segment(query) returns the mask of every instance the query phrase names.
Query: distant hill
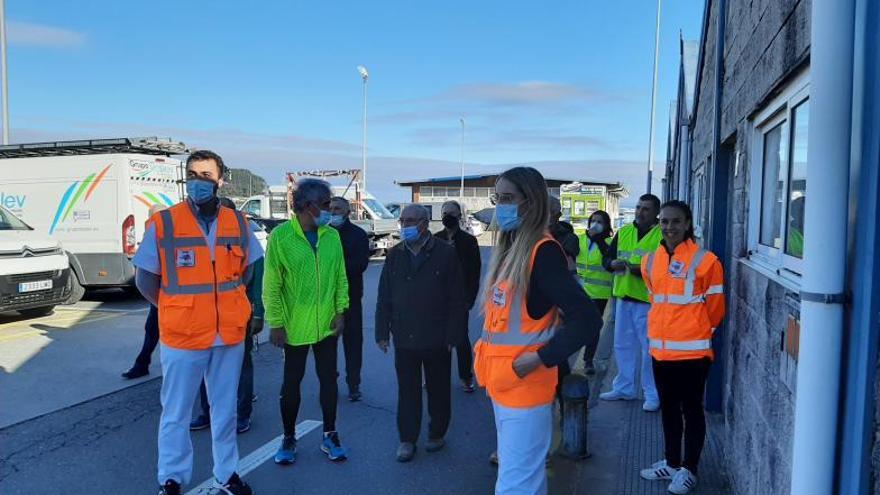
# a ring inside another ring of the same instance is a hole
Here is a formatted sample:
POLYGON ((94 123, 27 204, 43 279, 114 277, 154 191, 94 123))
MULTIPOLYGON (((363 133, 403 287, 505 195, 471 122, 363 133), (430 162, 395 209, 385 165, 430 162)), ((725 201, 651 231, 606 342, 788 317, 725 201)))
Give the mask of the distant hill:
POLYGON ((261 176, 254 174, 247 169, 231 168, 228 173, 222 191, 223 196, 243 198, 260 193, 267 187, 267 183, 261 176))

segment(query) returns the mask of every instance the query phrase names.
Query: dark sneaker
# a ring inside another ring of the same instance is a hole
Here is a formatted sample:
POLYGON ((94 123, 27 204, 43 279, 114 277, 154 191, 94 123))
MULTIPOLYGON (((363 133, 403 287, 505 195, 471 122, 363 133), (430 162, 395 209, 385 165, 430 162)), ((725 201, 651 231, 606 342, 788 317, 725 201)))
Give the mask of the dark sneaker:
POLYGON ((409 462, 414 458, 416 450, 415 444, 408 442, 402 442, 399 447, 397 451, 397 458, 398 462, 404 463, 409 462))
POLYGON ((276 453, 274 457, 274 463, 282 465, 288 465, 294 463, 296 459, 296 449, 297 443, 294 435, 285 435, 282 439, 281 445, 276 453))
POLYGON ((129 380, 138 378, 149 375, 149 370, 146 368, 142 368, 138 366, 134 366, 121 374, 122 377, 129 380))
POLYGON ((251 418, 238 418, 236 428, 237 433, 241 434, 246 432, 250 430, 251 426, 251 418))
POLYGON ((437 452, 441 450, 445 447, 446 443, 442 437, 437 439, 429 439, 426 444, 426 451, 430 453, 437 452))
POLYGON ((181 495, 181 488, 180 484, 173 480, 167 480, 164 485, 160 487, 158 495, 181 495))
POLYGON ((210 427, 210 417, 203 415, 199 415, 196 419, 192 420, 190 424, 190 430, 193 431, 202 430, 210 427))
POLYGON ((242 481, 236 473, 233 473, 228 482, 221 488, 230 495, 253 495, 253 491, 249 485, 242 481))
POLYGON ((332 461, 344 461, 347 457, 347 450, 342 446, 337 432, 334 431, 330 432, 324 432, 321 449, 328 457, 332 461))
POLYGON ((473 378, 468 379, 461 379, 462 390, 466 393, 472 393, 476 391, 476 386, 473 378))
POLYGON ((359 389, 359 387, 352 387, 350 390, 348 398, 350 402, 358 402, 362 400, 362 395, 359 389))

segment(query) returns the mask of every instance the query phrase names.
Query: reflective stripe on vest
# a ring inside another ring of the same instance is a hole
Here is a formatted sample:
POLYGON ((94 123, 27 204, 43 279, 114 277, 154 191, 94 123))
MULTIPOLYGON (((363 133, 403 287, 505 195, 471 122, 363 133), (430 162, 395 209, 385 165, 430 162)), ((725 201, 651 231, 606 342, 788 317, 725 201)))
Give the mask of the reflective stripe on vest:
MULTIPOLYGON (((164 251, 166 263, 165 269, 166 275, 162 291, 169 295, 195 295, 212 293, 214 289, 214 284, 200 284, 180 285, 175 260, 175 249, 191 247, 208 247, 205 237, 174 237, 174 222, 170 211, 166 209, 159 212, 163 222, 163 234, 158 247, 164 251)), ((249 237, 248 227, 241 214, 233 212, 238 222, 240 235, 236 237, 217 237, 214 246, 237 246, 247 252, 249 237)), ((242 285, 241 279, 217 284, 217 292, 223 292, 235 290, 242 285)))
MULTIPOLYGON (((723 285, 714 285, 709 287, 704 294, 694 294, 694 286, 696 278, 696 271, 707 251, 700 248, 694 255, 690 263, 685 279, 684 294, 680 295, 652 294, 652 299, 653 303, 661 303, 677 305, 682 305, 701 304, 705 302, 705 296, 716 294, 723 294, 723 285)), ((645 275, 650 279, 653 272, 654 253, 651 253, 646 263, 646 271, 645 275)))
POLYGON ((683 341, 677 341, 653 339, 649 339, 649 344, 651 348, 656 349, 678 351, 695 351, 712 350, 712 340, 710 339, 683 341))
POLYGON ((529 346, 546 344, 555 335, 556 327, 552 326, 539 332, 523 332, 521 313, 523 311, 522 300, 519 294, 516 294, 509 308, 507 328, 507 332, 492 332, 484 327, 481 338, 488 344, 504 345, 509 346, 520 346, 524 347, 529 346))

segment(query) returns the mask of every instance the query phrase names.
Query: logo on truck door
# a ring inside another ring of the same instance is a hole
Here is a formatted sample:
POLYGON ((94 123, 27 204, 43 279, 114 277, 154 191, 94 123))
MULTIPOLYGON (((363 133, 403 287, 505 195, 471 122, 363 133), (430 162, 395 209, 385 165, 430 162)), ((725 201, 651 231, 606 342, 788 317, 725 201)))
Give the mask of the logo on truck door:
MULTIPOLYGON (((58 225, 65 222, 70 216, 73 211, 73 208, 82 202, 87 202, 93 193, 104 178, 112 165, 108 165, 99 172, 93 173, 80 181, 76 181, 69 186, 63 195, 57 209, 48 233, 52 234, 58 225)), ((84 215, 75 215, 75 219, 85 219, 84 215)))

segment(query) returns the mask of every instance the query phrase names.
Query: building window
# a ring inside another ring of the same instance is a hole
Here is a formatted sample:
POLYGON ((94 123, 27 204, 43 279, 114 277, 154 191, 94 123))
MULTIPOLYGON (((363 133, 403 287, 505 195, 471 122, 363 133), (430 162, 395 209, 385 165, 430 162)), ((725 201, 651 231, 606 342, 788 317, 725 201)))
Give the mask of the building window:
POLYGON ((760 243, 777 249, 781 247, 781 216, 783 196, 783 189, 786 171, 780 165, 785 159, 786 149, 782 137, 785 123, 783 122, 764 133, 763 142, 763 172, 761 202, 761 214, 760 243))
POLYGON ((806 196, 806 183, 807 145, 809 122, 808 75, 801 75, 755 118, 751 162, 749 237, 750 259, 796 282, 802 272, 804 211, 806 196))
POLYGON ((467 197, 475 197, 476 195, 475 188, 471 187, 468 187, 464 188, 464 196, 467 197))
POLYGON ((476 188, 476 196, 479 197, 483 197, 487 198, 490 196, 492 188, 484 187, 478 187, 480 188, 476 188))
POLYGON ((791 159, 788 186, 788 230, 786 240, 785 253, 799 259, 803 258, 804 207, 806 199, 806 190, 807 140, 809 120, 809 101, 807 100, 795 107, 792 116, 793 121, 792 125, 793 133, 791 141, 791 159))
POLYGON ((420 196, 423 197, 432 197, 433 195, 433 187, 423 186, 421 187, 420 188, 420 196))

